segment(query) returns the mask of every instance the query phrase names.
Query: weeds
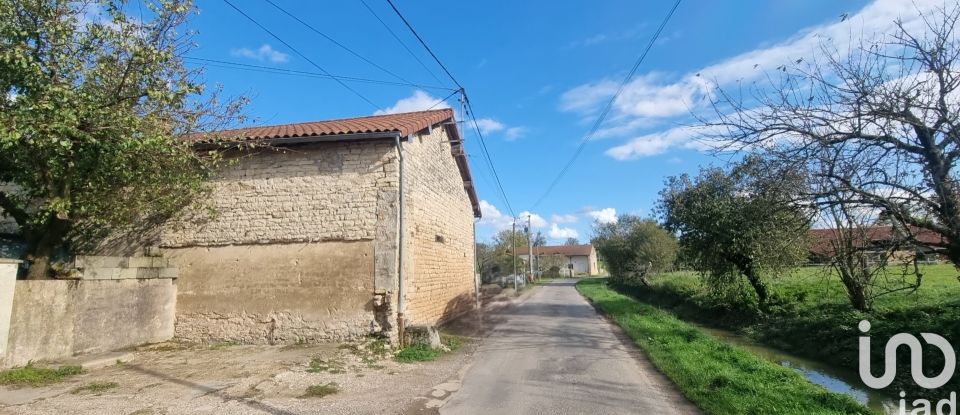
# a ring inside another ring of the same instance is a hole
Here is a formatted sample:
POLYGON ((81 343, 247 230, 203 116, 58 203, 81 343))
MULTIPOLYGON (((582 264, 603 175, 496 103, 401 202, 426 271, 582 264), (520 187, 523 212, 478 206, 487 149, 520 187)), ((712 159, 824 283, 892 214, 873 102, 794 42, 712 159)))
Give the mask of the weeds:
POLYGON ((55 369, 34 367, 32 363, 29 363, 23 367, 0 371, 0 385, 25 386, 31 386, 36 387, 58 382, 68 377, 82 373, 82 368, 79 366, 62 366, 55 369))
POLYGON ((111 389, 117 388, 120 385, 116 382, 94 382, 74 389, 70 392, 73 394, 90 393, 99 394, 111 389))
POLYGON ((318 357, 311 359, 307 372, 312 373, 323 373, 340 374, 345 373, 344 362, 334 359, 325 359, 318 357))
POLYGON ((304 394, 300 396, 301 399, 312 398, 322 398, 339 392, 340 388, 338 384, 331 381, 330 383, 318 385, 314 385, 310 386, 306 389, 304 394))
POLYGON ((430 361, 436 360, 441 355, 441 351, 433 349, 428 344, 417 344, 403 348, 396 356, 396 360, 403 363, 430 361))

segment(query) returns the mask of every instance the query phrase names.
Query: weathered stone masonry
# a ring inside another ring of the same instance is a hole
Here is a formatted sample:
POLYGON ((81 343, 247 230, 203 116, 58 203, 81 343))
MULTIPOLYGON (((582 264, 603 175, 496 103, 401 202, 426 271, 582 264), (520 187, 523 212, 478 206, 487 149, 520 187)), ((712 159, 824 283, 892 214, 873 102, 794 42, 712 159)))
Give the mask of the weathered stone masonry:
POLYGON ((161 246, 180 268, 176 333, 179 338, 198 341, 285 342, 348 339, 369 333, 374 323, 372 301, 377 273, 391 273, 395 268, 397 175, 396 150, 389 140, 374 142, 317 143, 286 148, 258 150, 258 154, 244 154, 216 180, 210 199, 216 214, 211 218, 201 214, 180 223, 162 235, 161 246))
POLYGON ((434 128, 431 133, 424 132, 404 144, 406 189, 407 235, 407 307, 406 316, 413 325, 436 325, 457 316, 475 305, 474 242, 473 211, 463 181, 457 170, 446 128, 434 128))

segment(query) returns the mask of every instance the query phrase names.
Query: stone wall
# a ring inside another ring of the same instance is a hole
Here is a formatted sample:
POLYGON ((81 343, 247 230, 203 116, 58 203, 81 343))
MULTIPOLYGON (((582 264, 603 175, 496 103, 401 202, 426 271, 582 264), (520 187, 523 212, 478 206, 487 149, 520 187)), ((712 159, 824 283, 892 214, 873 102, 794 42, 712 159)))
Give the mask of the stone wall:
POLYGON ((78 354, 104 352, 149 343, 159 342, 171 339, 174 333, 174 321, 177 288, 171 279, 66 280, 16 281, 14 291, 6 352, 0 355, 0 367, 22 366, 33 360, 60 359, 78 354))
POLYGON ((374 293, 395 293, 398 174, 394 142, 387 140, 346 143, 317 143, 242 155, 216 179, 208 202, 216 213, 213 217, 202 213, 190 214, 161 234, 160 245, 180 270, 176 337, 193 341, 238 341, 248 343, 286 343, 300 341, 342 340, 368 334, 373 330, 391 330, 388 319, 375 315, 374 293))
POLYGON ((373 319, 373 244, 369 241, 335 242, 176 248, 166 250, 165 254, 180 265, 179 293, 177 311, 176 338, 189 341, 233 341, 247 343, 288 343, 350 339, 370 333, 373 319))
POLYGON ((453 157, 445 128, 435 126, 430 134, 424 133, 404 144, 405 168, 405 180, 406 241, 408 252, 405 260, 407 309, 405 315, 411 325, 435 325, 450 319, 475 306, 474 219, 471 204, 453 157))

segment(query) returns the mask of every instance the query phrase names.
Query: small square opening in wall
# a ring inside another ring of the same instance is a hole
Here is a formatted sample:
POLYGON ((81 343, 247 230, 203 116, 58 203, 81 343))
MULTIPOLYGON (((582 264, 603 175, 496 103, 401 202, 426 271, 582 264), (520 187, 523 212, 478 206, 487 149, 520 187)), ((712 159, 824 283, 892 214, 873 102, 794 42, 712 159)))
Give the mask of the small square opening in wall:
POLYGON ((440 235, 435 235, 435 242, 441 243, 445 243, 445 240, 444 236, 440 235))

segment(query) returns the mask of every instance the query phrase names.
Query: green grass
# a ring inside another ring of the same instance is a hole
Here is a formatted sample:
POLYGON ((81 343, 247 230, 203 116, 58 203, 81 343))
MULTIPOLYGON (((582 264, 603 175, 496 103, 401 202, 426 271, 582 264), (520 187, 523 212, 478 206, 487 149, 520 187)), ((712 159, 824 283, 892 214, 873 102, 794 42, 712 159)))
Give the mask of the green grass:
MULTIPOLYGON (((768 279, 772 296, 767 313, 761 313, 749 291, 745 287, 743 295, 719 295, 707 289, 698 275, 692 272, 677 272, 664 274, 650 278, 650 287, 618 286, 617 290, 642 301, 669 310, 681 318, 738 332, 762 344, 853 371, 858 370, 858 322, 866 318, 873 325, 870 334, 875 340, 873 349, 874 367, 883 367, 883 343, 896 333, 938 333, 956 344, 960 338, 960 283, 957 278, 960 273, 951 265, 931 265, 922 267, 923 281, 917 292, 900 292, 878 298, 871 312, 860 312, 850 307, 842 284, 829 267, 804 267, 780 277, 768 279)), ((918 388, 911 378, 908 359, 899 359, 897 377, 888 390, 892 395, 904 390, 911 394, 935 395, 960 389, 960 377, 956 377, 939 391, 932 392, 918 388)), ((936 349, 927 347, 924 351, 924 366, 932 372, 943 365, 943 357, 936 349)))
POLYGON ((430 361, 435 360, 441 356, 441 351, 433 349, 428 345, 424 344, 417 344, 408 346, 400 350, 397 354, 395 358, 398 362, 407 363, 430 361))
POLYGON ((336 359, 326 359, 319 357, 314 357, 310 362, 306 371, 310 373, 322 373, 341 374, 346 372, 345 364, 342 360, 336 359))
POLYGON ((68 377, 82 373, 82 368, 78 366, 63 366, 56 368, 40 368, 29 364, 24 367, 0 371, 0 385, 23 386, 42 386, 58 382, 68 377))
POLYGON ((402 363, 407 363, 431 361, 436 360, 446 353, 452 353, 457 351, 466 343, 467 339, 463 337, 451 334, 441 333, 440 336, 441 343, 449 350, 432 349, 429 345, 420 343, 408 346, 400 350, 395 356, 395 360, 402 363))
POLYGON ((338 384, 333 382, 329 382, 331 383, 310 386, 305 390, 304 394, 300 396, 301 399, 312 398, 320 398, 334 394, 338 393, 341 390, 338 384))
POLYGON ((830 392, 809 382, 792 370, 755 356, 747 351, 714 338, 666 312, 614 291, 601 280, 582 280, 577 285, 578 290, 621 326, 659 369, 678 385, 682 393, 707 413, 712 415, 771 414, 871 414, 869 410, 849 397, 830 392))
POLYGON ((120 385, 116 382, 94 382, 74 389, 70 392, 73 394, 90 393, 99 394, 111 389, 117 388, 120 385))

